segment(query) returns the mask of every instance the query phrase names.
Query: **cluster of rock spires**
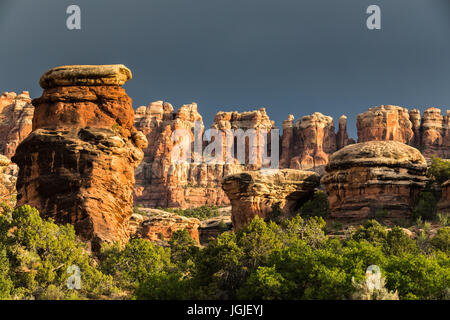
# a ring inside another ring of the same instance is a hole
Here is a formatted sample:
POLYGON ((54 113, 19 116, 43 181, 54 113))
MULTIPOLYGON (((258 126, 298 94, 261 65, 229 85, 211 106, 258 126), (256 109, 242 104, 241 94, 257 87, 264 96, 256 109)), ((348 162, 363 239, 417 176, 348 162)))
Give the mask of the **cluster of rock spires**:
MULTIPOLYGON (((328 193, 333 218, 360 219, 371 215, 378 210, 386 210, 393 218, 411 210, 414 198, 426 182, 426 160, 433 156, 450 159, 450 111, 443 116, 438 108, 430 108, 421 115, 419 111, 390 105, 371 108, 357 117, 358 143, 348 137, 345 116, 340 117, 336 133, 333 119, 318 112, 295 121, 291 114, 283 123, 283 134, 280 140, 280 170, 260 170, 262 163, 251 164, 234 162, 209 164, 196 159, 206 146, 204 123, 195 103, 185 105, 175 111, 170 103, 159 101, 133 110, 131 100, 121 86, 131 78, 131 71, 122 65, 107 66, 70 66, 54 68, 44 74, 40 82, 44 91, 41 97, 32 101, 27 92, 21 94, 5 93, 0 96, 0 153, 5 155, 0 161, 3 184, 2 195, 13 194, 17 169, 10 159, 20 167, 17 180, 17 205, 28 204, 34 206, 45 216, 54 218, 58 223, 72 223, 80 236, 97 249, 102 242, 127 241, 131 234, 156 241, 162 237, 166 239, 177 229, 186 227, 197 242, 202 237, 198 233, 199 221, 156 211, 145 215, 133 214, 133 202, 148 207, 196 207, 204 205, 224 206, 232 203, 232 221, 235 228, 243 227, 255 214, 266 218, 276 204, 285 216, 295 211, 323 183, 328 193), (172 154, 178 143, 171 138, 177 129, 186 129, 192 140, 201 140, 201 150, 193 150, 189 163, 173 163, 172 154)), ((251 112, 218 112, 211 127, 224 133, 230 129, 269 131, 277 128, 262 108, 251 112)), ((450 210, 449 181, 442 186, 443 195, 439 205, 440 210, 450 210)), ((246 150, 246 161, 252 150, 246 150)))

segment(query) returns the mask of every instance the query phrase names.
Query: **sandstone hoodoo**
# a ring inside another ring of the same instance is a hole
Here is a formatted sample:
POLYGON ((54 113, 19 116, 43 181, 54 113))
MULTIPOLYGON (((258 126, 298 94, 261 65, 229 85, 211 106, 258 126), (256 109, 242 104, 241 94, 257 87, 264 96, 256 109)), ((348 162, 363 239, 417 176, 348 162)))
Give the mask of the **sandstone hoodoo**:
POLYGON ((346 219, 362 219, 373 217, 379 213, 388 217, 407 217, 411 211, 416 196, 425 185, 428 180, 426 176, 427 164, 419 150, 399 142, 391 141, 372 141, 348 146, 338 151, 332 155, 326 169, 327 173, 322 179, 322 183, 326 185, 332 217, 346 219))
POLYGON ((412 122, 410 120, 410 116, 407 109, 402 107, 389 105, 369 108, 369 110, 357 116, 358 142, 377 141, 398 141, 407 144, 411 144, 413 140, 414 135, 412 122))
POLYGON ((450 180, 448 180, 442 184, 442 195, 441 199, 438 204, 438 209, 442 212, 450 213, 450 180))
POLYGON ((18 194, 17 205, 28 204, 37 208, 43 216, 53 218, 57 223, 72 223, 80 237, 89 242, 94 250, 98 249, 101 242, 128 241, 128 221, 133 211, 133 203, 134 171, 144 156, 141 149, 147 147, 146 137, 133 127, 134 113, 131 100, 120 85, 131 78, 131 73, 125 66, 117 66, 72 66, 55 68, 45 73, 41 80, 41 86, 45 89, 41 98, 33 100, 35 111, 33 122, 33 131, 19 146, 13 159, 20 167, 17 184, 18 194))
POLYGON ((275 206, 278 206, 282 214, 287 216, 296 212, 299 207, 313 195, 315 189, 319 186, 320 178, 316 172, 290 169, 274 170, 269 169, 245 172, 228 176, 224 180, 222 186, 230 200, 232 207, 232 220, 234 229, 240 229, 246 225, 257 215, 263 218, 267 218, 275 206))
POLYGON ((297 121, 294 126, 294 117, 290 114, 287 120, 283 121, 283 134, 281 146, 281 150, 280 167, 287 168, 307 170, 323 171, 323 167, 328 163, 328 158, 332 153, 350 143, 355 143, 347 136, 346 125, 346 117, 344 116, 339 119, 339 131, 335 133, 334 121, 332 117, 326 116, 318 112, 311 115, 304 116, 297 121))
POLYGON ((442 115, 440 109, 436 108, 428 108, 423 114, 422 119, 419 110, 415 109, 408 111, 408 109, 402 107, 389 105, 382 106, 372 108, 357 116, 358 142, 377 141, 396 141, 404 143, 420 149, 425 157, 429 159, 435 156, 443 158, 450 158, 450 110, 446 110, 446 115, 442 115))

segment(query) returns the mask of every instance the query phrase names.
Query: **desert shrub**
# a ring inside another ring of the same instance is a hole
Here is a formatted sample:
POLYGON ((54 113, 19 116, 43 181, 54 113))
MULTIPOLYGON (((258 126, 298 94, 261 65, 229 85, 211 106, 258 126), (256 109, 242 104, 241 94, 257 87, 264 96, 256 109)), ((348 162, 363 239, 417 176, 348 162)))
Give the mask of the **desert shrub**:
POLYGON ((141 282, 148 278, 149 276, 165 272, 165 269, 171 266, 170 255, 170 251, 162 247, 158 247, 149 241, 144 239, 132 239, 127 243, 123 249, 118 243, 112 244, 106 244, 102 246, 100 256, 101 261, 100 270, 106 274, 112 275, 114 279, 124 290, 135 290, 141 282))
POLYGON ((424 220, 432 220, 436 218, 437 214, 437 204, 440 198, 440 195, 437 195, 436 192, 428 189, 421 192, 416 200, 415 206, 413 210, 413 218, 418 219, 416 218, 421 218, 424 220))
MULTIPOLYGON (((73 226, 69 225, 63 226, 57 225, 50 219, 45 220, 41 218, 37 210, 27 205, 14 210, 11 214, 3 214, 0 218, 0 239, 9 262, 10 277, 14 287, 11 296, 20 299, 26 298, 39 299, 61 299, 76 296, 80 298, 99 298, 103 295, 112 295, 116 290, 112 283, 112 278, 95 269, 94 262, 85 249, 85 245, 76 239, 73 226), (81 280, 81 289, 77 291, 69 290, 66 283, 71 274, 67 273, 68 267, 76 264, 80 270, 81 280)), ((2 259, 2 264, 6 263, 4 253, 2 259)))
POLYGON ((181 229, 183 230, 178 230, 173 233, 169 243, 170 246, 171 262, 176 265, 177 269, 181 272, 188 272, 195 267, 195 258, 199 251, 197 244, 186 229, 181 229))
POLYGON ((252 272, 245 283, 237 292, 237 298, 245 300, 252 299, 257 299, 270 300, 279 299, 287 295, 290 289, 294 284, 286 281, 280 273, 276 271, 276 267, 274 266, 267 267, 261 266, 252 272))
POLYGON ((447 161, 440 158, 434 157, 432 160, 432 162, 429 170, 429 174, 431 178, 435 180, 438 184, 441 184, 446 181, 450 179, 450 161, 447 161))
POLYGON ((449 258, 446 254, 442 253, 435 255, 414 254, 410 253, 398 256, 391 256, 384 267, 386 274, 386 287, 390 290, 399 292, 400 299, 443 299, 446 297, 448 286, 450 282, 450 277, 449 258))
POLYGON ((438 250, 440 250, 446 253, 446 254, 450 254, 450 227, 443 227, 438 230, 435 236, 431 239, 430 243, 432 247, 438 250))
POLYGON ((387 255, 402 255, 407 253, 411 253, 413 254, 417 252, 418 248, 416 242, 409 237, 400 227, 396 226, 392 230, 388 232, 383 248, 383 249, 387 255))
POLYGON ((10 270, 9 260, 8 259, 6 249, 0 243, 0 300, 6 299, 10 299, 11 297, 11 293, 13 289, 13 284, 9 274, 10 270))
POLYGON ((302 205, 300 209, 299 214, 305 217, 317 216, 325 218, 330 214, 330 211, 328 197, 326 193, 320 190, 315 192, 313 198, 309 200, 302 205))
POLYGON ((161 272, 157 273, 151 274, 142 281, 137 287, 134 293, 134 298, 138 300, 180 300, 189 298, 187 283, 183 278, 181 274, 176 272, 161 272))
POLYGON ((368 220, 364 225, 360 226, 352 236, 352 239, 359 241, 364 239, 365 240, 376 245, 382 245, 385 243, 388 233, 385 227, 382 226, 378 221, 374 220, 368 220))

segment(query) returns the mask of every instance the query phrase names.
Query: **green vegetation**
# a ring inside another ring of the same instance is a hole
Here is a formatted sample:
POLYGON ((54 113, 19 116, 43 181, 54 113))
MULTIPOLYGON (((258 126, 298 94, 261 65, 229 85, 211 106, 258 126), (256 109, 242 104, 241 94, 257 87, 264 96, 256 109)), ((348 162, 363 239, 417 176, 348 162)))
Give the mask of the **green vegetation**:
POLYGON ((76 240, 74 228, 70 225, 62 226, 57 225, 51 220, 42 220, 37 210, 28 206, 24 206, 13 211, 4 209, 0 217, 0 298, 29 299, 99 299, 105 296, 111 297, 117 292, 117 288, 113 285, 113 278, 100 272, 95 266, 94 260, 86 252, 84 244, 76 240), (83 284, 81 290, 69 290, 66 283, 71 274, 67 272, 68 268, 74 264, 80 268, 81 280, 83 284))
POLYGON ((419 218, 425 220, 440 220, 445 219, 447 217, 438 212, 437 205, 441 196, 441 192, 435 189, 435 184, 439 185, 450 179, 450 162, 436 157, 431 160, 432 162, 428 174, 430 181, 424 190, 418 195, 413 212, 413 218, 417 219, 419 218))
POLYGON ((429 176, 435 181, 439 184, 441 184, 446 181, 450 179, 450 161, 447 161, 440 158, 435 157, 432 160, 431 166, 429 170, 429 176))
POLYGON ((316 191, 312 199, 307 201, 300 209, 299 214, 304 217, 319 216, 324 218, 328 216, 330 213, 328 198, 327 194, 325 192, 318 190, 320 191, 316 191))
POLYGON ((219 216, 220 214, 218 210, 220 208, 216 206, 207 206, 205 205, 200 207, 188 209, 174 208, 165 208, 167 209, 158 208, 158 209, 177 214, 178 215, 188 217, 196 218, 200 220, 203 220, 219 216))
POLYGON ((42 219, 36 209, 25 206, 13 211, 5 209, 0 216, 0 299, 7 299, 264 299, 448 299, 450 278, 450 227, 441 227, 434 236, 428 235, 414 240, 408 237, 401 228, 395 227, 389 230, 376 221, 371 219, 342 239, 328 237, 325 232, 325 222, 322 217, 303 218, 299 215, 282 221, 278 224, 255 217, 247 227, 235 232, 225 232, 202 248, 198 247, 185 229, 174 233, 167 247, 158 246, 146 240, 134 239, 124 246, 116 244, 104 244, 97 257, 90 256, 81 242, 77 240, 72 226, 58 226, 51 220, 42 219), (365 283, 366 268, 371 265, 378 265, 382 273, 382 288, 376 291, 370 291, 365 283), (81 290, 69 290, 66 284, 70 274, 66 271, 71 264, 80 267, 81 290))

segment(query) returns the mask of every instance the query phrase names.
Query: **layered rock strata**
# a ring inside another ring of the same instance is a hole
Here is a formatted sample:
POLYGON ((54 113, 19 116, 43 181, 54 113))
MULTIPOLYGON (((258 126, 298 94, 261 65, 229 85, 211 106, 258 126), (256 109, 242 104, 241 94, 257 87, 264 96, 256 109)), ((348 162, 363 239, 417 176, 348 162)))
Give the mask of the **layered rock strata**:
POLYGON ((58 223, 72 223, 79 236, 97 250, 102 242, 126 242, 129 236, 127 229, 129 219, 133 211, 133 203, 134 171, 143 157, 142 149, 147 147, 146 137, 133 127, 134 113, 131 100, 120 85, 131 78, 131 73, 124 65, 116 66, 71 66, 55 68, 45 73, 41 80, 41 85, 45 90, 40 98, 33 100, 35 111, 33 121, 33 131, 18 147, 12 160, 20 167, 17 184, 18 194, 17 205, 28 204, 37 208, 44 217, 51 217, 58 223))
POLYGON ((348 146, 338 151, 332 155, 326 168, 327 174, 320 180, 326 187, 330 202, 331 216, 335 218, 346 219, 362 219, 376 216, 378 213, 390 217, 406 217, 410 213, 416 197, 428 180, 426 176, 427 164, 419 150, 399 142, 372 141, 348 146))
POLYGON ((297 121, 294 126, 294 116, 289 115, 288 119, 283 122, 283 133, 281 145, 281 152, 280 167, 307 170, 323 171, 323 167, 328 163, 328 157, 337 150, 353 142, 348 136, 346 129, 346 117, 342 116, 339 120, 339 129, 336 134, 333 119, 318 112, 311 115, 304 116, 297 121))
POLYGON ((25 91, 18 95, 13 92, 5 92, 0 95, 0 153, 10 158, 14 155, 16 149, 20 142, 24 140, 32 130, 32 120, 34 112, 34 107, 31 102, 31 99, 28 92, 25 91))
POLYGON ((232 208, 232 221, 234 229, 239 229, 245 226, 256 216, 267 218, 272 213, 274 208, 278 207, 284 217, 295 212, 307 200, 313 195, 315 189, 319 186, 320 178, 316 172, 290 169, 284 169, 282 170, 261 170, 244 172, 226 177, 223 182, 222 186, 231 202, 232 208))

